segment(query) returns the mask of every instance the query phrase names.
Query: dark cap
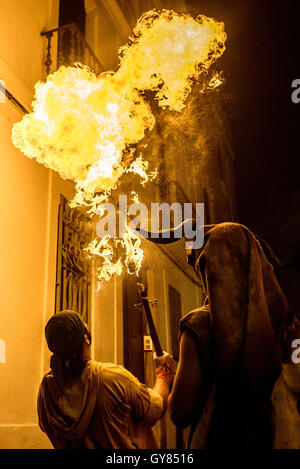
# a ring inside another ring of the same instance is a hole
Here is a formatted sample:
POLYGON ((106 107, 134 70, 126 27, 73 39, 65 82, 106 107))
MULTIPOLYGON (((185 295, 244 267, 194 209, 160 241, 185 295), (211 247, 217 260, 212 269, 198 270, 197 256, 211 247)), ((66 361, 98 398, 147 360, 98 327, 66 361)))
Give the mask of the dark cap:
POLYGON ((45 328, 45 335, 49 350, 59 356, 66 359, 81 351, 82 344, 84 339, 85 329, 85 325, 80 315, 72 311, 63 311, 56 314, 50 318, 45 328))

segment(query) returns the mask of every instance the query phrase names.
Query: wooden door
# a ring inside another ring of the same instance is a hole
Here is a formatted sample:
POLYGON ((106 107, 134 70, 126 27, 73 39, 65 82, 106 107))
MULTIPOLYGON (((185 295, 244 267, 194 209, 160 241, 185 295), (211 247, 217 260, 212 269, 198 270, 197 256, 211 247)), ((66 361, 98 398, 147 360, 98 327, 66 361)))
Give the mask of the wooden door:
MULTIPOLYGON (((178 338, 179 334, 179 326, 180 320, 182 316, 182 309, 181 294, 170 285, 168 286, 169 305, 170 330, 171 346, 171 352, 174 357, 179 357, 179 342, 178 338)), ((180 449, 184 448, 183 430, 177 427, 176 428, 176 448, 180 449)))
POLYGON ((123 283, 123 319, 124 341, 124 366, 142 382, 144 382, 144 360, 143 329, 143 315, 137 307, 133 306, 140 302, 137 289, 136 276, 127 274, 124 278, 123 283))
POLYGON ((178 339, 179 331, 179 325, 182 314, 181 294, 170 285, 169 285, 168 289, 169 303, 170 330, 171 346, 171 352, 174 357, 179 357, 179 343, 178 339))

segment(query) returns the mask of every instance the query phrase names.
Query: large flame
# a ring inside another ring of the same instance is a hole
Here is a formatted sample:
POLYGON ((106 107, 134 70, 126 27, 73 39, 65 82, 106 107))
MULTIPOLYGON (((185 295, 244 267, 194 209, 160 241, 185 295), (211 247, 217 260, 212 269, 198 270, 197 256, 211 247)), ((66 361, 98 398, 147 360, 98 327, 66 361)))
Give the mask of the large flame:
MULTIPOLYGON (((117 72, 107 72, 97 76, 84 66, 63 67, 47 77, 47 81, 36 83, 32 114, 27 115, 13 127, 12 138, 14 145, 27 156, 58 172, 62 178, 73 180, 76 184, 76 195, 72 204, 89 206, 90 212, 97 213, 100 204, 107 200, 113 190, 117 188, 121 176, 126 172, 138 174, 144 183, 156 174, 147 175, 148 163, 140 156, 136 158, 134 147, 156 123, 150 107, 143 95, 144 90, 152 90, 161 107, 177 111, 182 110, 191 88, 193 79, 200 77, 225 50, 226 35, 223 23, 201 15, 196 18, 169 10, 153 10, 144 14, 138 22, 128 43, 120 49, 120 63, 117 72)), ((122 274, 122 261, 113 259, 113 249, 106 238, 89 246, 89 251, 103 257, 103 270, 99 269, 99 279, 108 279, 113 274, 122 274)), ((132 263, 136 265, 136 271, 140 269, 142 258, 140 244, 133 232, 128 232, 121 242, 126 252, 125 265, 132 271, 132 263)), ((221 81, 217 77, 210 86, 217 86, 221 81)))
POLYGON ((141 247, 141 238, 128 226, 125 234, 122 240, 118 240, 111 244, 111 239, 108 235, 100 240, 94 239, 86 249, 88 253, 100 259, 101 267, 98 271, 98 275, 99 287, 102 281, 107 281, 114 275, 120 276, 126 267, 127 272, 138 274, 143 262, 143 251, 141 247), (120 246, 123 248, 123 255, 120 255, 116 260, 116 248, 120 246))

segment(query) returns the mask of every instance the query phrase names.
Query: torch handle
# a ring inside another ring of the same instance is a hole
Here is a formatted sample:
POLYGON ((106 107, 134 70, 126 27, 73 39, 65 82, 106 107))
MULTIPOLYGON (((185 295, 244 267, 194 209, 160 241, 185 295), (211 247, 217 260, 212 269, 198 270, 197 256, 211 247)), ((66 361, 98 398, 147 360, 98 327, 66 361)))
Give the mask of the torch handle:
POLYGON ((150 307, 147 298, 142 298, 142 301, 143 305, 146 315, 149 327, 150 334, 156 354, 159 357, 163 355, 163 353, 160 342, 154 322, 150 307))
POLYGON ((163 352, 154 322, 152 314, 147 295, 147 290, 142 286, 144 285, 139 284, 138 286, 141 297, 142 303, 146 316, 149 328, 149 330, 153 345, 157 356, 159 357, 163 355, 163 352))

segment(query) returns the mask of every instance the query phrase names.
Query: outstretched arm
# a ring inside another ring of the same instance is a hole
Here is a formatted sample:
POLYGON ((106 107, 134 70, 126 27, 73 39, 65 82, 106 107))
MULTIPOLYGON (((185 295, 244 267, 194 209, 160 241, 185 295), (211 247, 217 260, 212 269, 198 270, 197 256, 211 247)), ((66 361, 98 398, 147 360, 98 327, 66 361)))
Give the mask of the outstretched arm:
POLYGON ((191 424, 201 409, 202 375, 198 353, 192 334, 188 331, 184 331, 181 337, 180 346, 180 353, 179 362, 172 390, 168 400, 168 406, 170 413, 171 419, 176 426, 183 428, 185 428, 191 424))
POLYGON ((163 414, 166 412, 168 403, 168 397, 170 393, 171 388, 171 384, 173 380, 172 372, 174 367, 174 362, 172 356, 165 352, 161 357, 157 357, 154 352, 154 359, 156 367, 156 381, 153 390, 157 392, 161 396, 163 400, 163 414))

